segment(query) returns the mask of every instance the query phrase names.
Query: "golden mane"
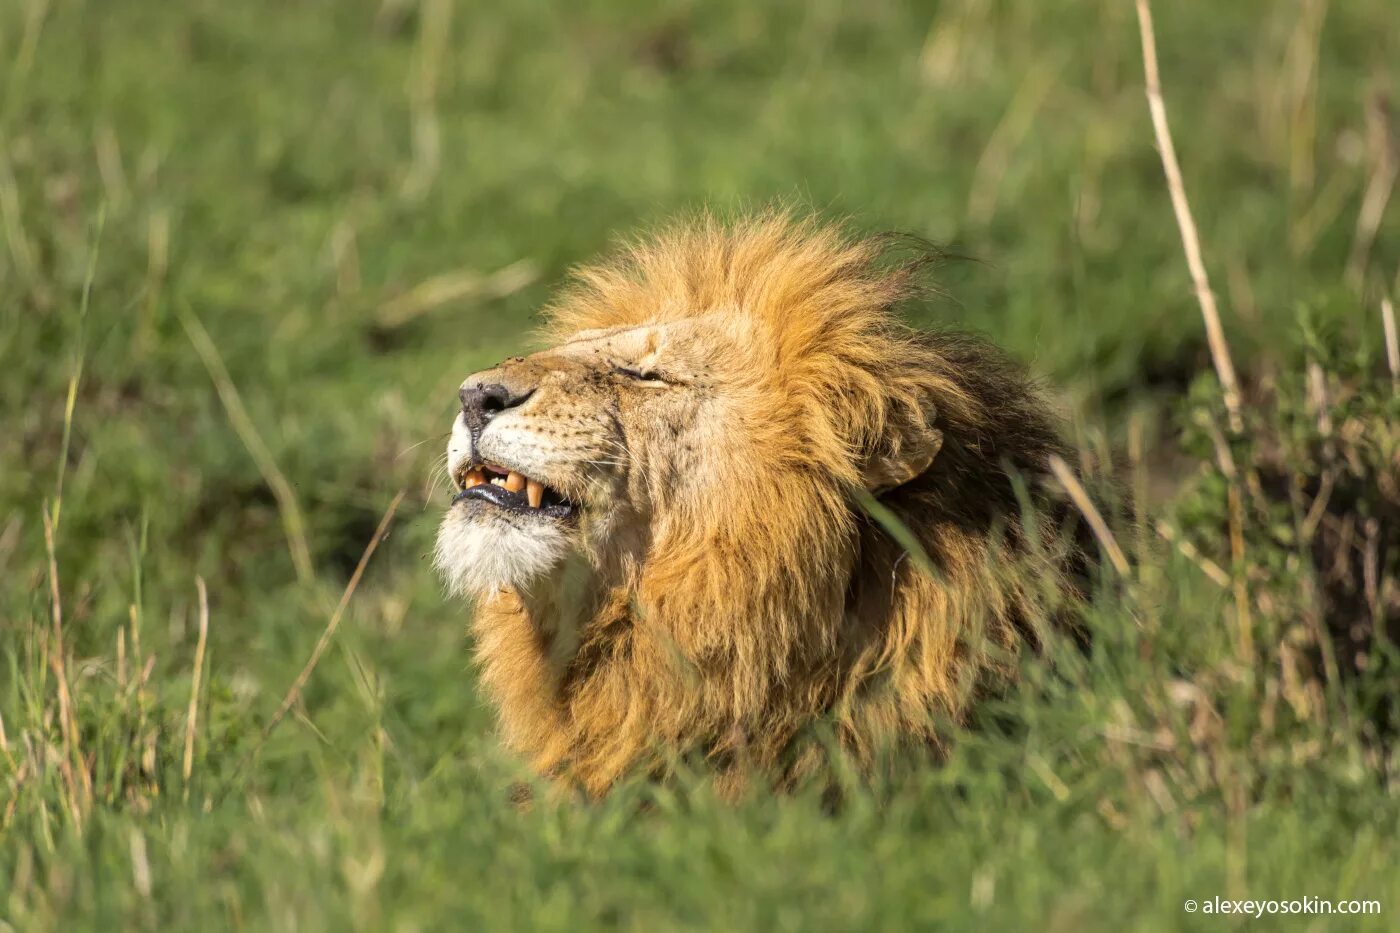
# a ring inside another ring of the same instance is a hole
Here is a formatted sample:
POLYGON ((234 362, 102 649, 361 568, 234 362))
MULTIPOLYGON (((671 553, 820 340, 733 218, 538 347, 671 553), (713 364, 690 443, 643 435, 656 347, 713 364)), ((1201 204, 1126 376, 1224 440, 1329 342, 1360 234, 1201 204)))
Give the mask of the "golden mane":
MULTIPOLYGON (((1078 552, 1061 522, 1065 512, 1037 492, 1050 455, 1061 450, 1047 411, 1026 379, 997 353, 973 338, 914 331, 899 321, 896 307, 915 292, 914 264, 888 262, 890 239, 849 237, 831 227, 774 213, 730 226, 708 218, 675 228, 582 271, 549 312, 548 336, 557 343, 618 328, 692 320, 709 353, 700 391, 721 394, 733 416, 719 445, 696 453, 706 481, 726 490, 720 508, 711 496, 674 495, 652 511, 642 556, 617 562, 618 572, 587 609, 573 654, 551 658, 547 617, 562 597, 502 590, 480 604, 474 626, 485 687, 499 705, 504 737, 543 771, 598 795, 630 771, 662 772, 679 756, 700 755, 732 793, 755 775, 783 784, 817 768, 820 744, 804 740, 811 726, 825 720, 856 760, 867 765, 880 748, 897 743, 939 746, 939 719, 959 720, 975 691, 1005 677, 1009 658, 1061 613, 1078 552), (909 554, 889 525, 907 528, 925 554, 909 554)), ((666 445, 674 432, 660 425, 628 435, 632 445, 666 445)))

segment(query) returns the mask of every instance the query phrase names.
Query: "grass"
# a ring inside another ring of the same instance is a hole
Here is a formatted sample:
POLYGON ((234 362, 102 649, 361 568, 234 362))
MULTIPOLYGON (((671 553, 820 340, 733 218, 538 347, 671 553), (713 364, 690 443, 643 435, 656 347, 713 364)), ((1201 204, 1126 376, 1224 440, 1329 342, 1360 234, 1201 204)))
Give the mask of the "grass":
POLYGON ((1400 290, 1400 213, 1389 198, 1399 128, 1379 102, 1399 91, 1400 15, 1390 0, 1157 4, 1156 31, 1166 109, 1244 399, 1242 431, 1229 427, 1153 138, 1133 4, 945 2, 454 4, 447 0, 317 3, 10 0, 0 18, 0 928, 892 928, 1173 929, 1228 922, 1184 913, 1186 898, 1378 898, 1379 918, 1300 918, 1310 929, 1391 928, 1400 905, 1393 651, 1365 622, 1395 617, 1398 435, 1380 302, 1400 290), (792 199, 867 230, 908 229, 983 260, 942 270, 947 299, 913 314, 990 334, 1056 388, 1093 494, 1107 471, 1136 492, 1141 521, 1112 529, 1132 567, 1093 603, 1091 651, 1026 662, 1022 686, 979 712, 940 769, 904 760, 832 815, 814 793, 721 806, 697 783, 628 786, 601 805, 510 806, 508 790, 525 772, 499 748, 473 681, 463 607, 444 600, 427 558, 443 492, 431 482, 458 381, 471 370, 530 345, 529 326, 568 266, 632 231, 704 205, 728 210, 792 199), (311 675, 290 695, 391 502, 406 494, 311 675))

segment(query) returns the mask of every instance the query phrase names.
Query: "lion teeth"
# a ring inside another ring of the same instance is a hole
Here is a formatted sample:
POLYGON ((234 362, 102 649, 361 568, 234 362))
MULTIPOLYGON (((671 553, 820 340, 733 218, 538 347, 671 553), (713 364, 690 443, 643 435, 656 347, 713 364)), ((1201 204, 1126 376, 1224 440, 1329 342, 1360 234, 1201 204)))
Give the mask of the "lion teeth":
POLYGON ((499 487, 511 493, 525 492, 529 507, 533 509, 542 508, 546 488, 543 483, 527 477, 517 471, 509 471, 489 465, 461 471, 458 480, 460 487, 464 491, 486 483, 499 487))

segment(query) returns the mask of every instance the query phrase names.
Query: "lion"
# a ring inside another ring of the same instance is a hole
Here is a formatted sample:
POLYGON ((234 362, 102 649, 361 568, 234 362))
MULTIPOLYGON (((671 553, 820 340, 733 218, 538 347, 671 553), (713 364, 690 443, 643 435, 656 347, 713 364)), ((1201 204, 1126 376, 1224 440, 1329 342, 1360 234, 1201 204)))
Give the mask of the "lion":
POLYGON ((833 745, 866 769, 883 748, 943 748, 946 723, 962 722, 975 695, 1007 681, 1019 651, 1033 648, 1073 601, 1078 554, 1063 507, 1042 488, 1050 456, 1062 451, 1053 418, 1027 378, 997 351, 970 337, 917 331, 902 324, 897 311, 916 291, 916 262, 890 262, 891 238, 853 236, 816 220, 771 213, 727 224, 708 217, 682 224, 577 273, 545 315, 550 348, 471 375, 461 386, 446 459, 457 492, 439 530, 435 560, 451 591, 475 600, 472 630, 481 683, 498 710, 501 738, 543 776, 597 797, 631 774, 664 775, 684 761, 710 768, 722 792, 735 795, 758 779, 780 788, 816 771, 833 745))

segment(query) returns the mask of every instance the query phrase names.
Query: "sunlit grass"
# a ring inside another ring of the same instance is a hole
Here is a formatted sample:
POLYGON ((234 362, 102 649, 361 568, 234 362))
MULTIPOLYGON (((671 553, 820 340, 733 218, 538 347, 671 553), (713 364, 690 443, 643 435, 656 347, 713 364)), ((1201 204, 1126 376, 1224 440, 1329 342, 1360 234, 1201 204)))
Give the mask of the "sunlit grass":
POLYGON ((1395 297, 1400 219, 1385 190, 1394 127, 1374 100, 1395 93, 1400 17, 1392 2, 1156 4, 1163 92, 1204 255, 1245 398, 1239 433, 1222 405, 1150 124, 1132 4, 944 2, 464 4, 409 0, 323 4, 14 0, 0 14, 0 928, 852 928, 1175 929, 1186 897, 1379 897, 1381 930, 1400 908, 1393 648, 1381 643, 1355 677, 1355 645, 1319 635, 1394 611, 1396 410, 1381 299, 1395 297), (911 310, 913 320, 980 330, 1029 364, 1058 400, 1091 498, 1113 476, 1136 493, 1137 528, 1105 514, 1114 568, 1086 616, 1089 647, 1052 646, 1059 663, 1027 658, 1020 687, 983 705, 940 766, 899 758, 833 812, 816 789, 722 805, 701 781, 626 785, 604 804, 512 803, 512 784, 534 778, 500 749, 473 680, 463 606, 446 601, 427 559, 443 493, 431 485, 458 383, 468 371, 530 346, 537 312, 569 265, 679 211, 757 205, 797 199, 864 230, 906 229, 980 259, 939 270, 945 298, 911 310), (369 563, 361 561, 386 512, 393 520, 369 563))

